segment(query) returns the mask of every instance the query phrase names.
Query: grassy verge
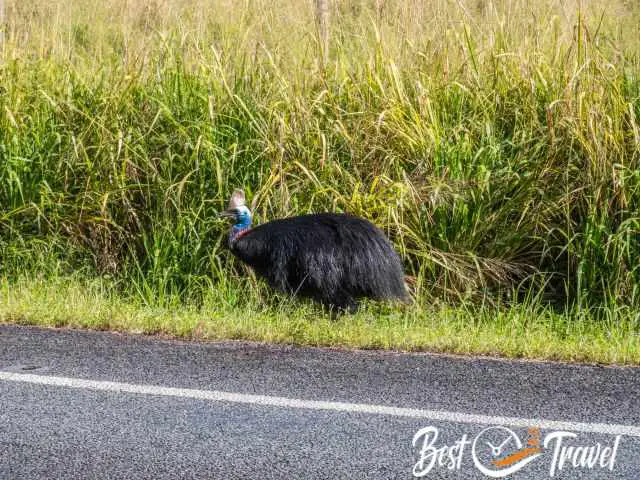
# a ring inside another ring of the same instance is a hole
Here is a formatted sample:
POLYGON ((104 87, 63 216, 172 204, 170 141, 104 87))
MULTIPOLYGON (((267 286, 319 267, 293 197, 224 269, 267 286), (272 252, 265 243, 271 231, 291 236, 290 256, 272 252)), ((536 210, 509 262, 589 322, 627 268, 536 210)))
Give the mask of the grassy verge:
POLYGON ((7 0, 0 60, 0 278, 3 285, 2 318, 7 321, 122 329, 210 338, 240 338, 313 344, 439 350, 638 364, 640 274, 640 3, 620 0, 603 3, 577 0, 331 0, 329 21, 319 30, 312 1, 284 0, 218 1, 198 0, 108 1, 7 0), (215 218, 235 187, 246 190, 258 222, 317 211, 345 211, 365 217, 384 229, 400 253, 415 290, 417 305, 403 311, 372 305, 357 315, 332 322, 310 306, 276 299, 220 247, 228 228, 215 218))
POLYGON ((409 351, 423 351, 505 356, 511 358, 530 358, 615 364, 640 364, 639 315, 628 310, 616 312, 607 309, 605 317, 585 314, 558 313, 532 305, 520 304, 510 307, 453 307, 445 305, 413 305, 402 310, 371 304, 355 315, 332 319, 310 306, 281 301, 269 307, 256 300, 250 300, 241 305, 232 306, 214 293, 198 306, 190 306, 180 302, 160 309, 122 298, 106 283, 100 280, 85 281, 69 278, 42 280, 24 278, 18 281, 0 283, 0 321, 29 325, 113 330, 149 334, 162 334, 195 340, 238 339, 304 345, 370 349, 379 348, 409 351))

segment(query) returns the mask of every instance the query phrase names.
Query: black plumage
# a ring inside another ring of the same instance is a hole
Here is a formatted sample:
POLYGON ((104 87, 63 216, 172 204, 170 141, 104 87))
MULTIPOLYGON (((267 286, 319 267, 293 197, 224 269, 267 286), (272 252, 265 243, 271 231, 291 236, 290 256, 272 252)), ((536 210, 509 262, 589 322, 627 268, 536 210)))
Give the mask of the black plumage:
POLYGON ((250 229, 250 212, 248 219, 241 217, 249 211, 244 205, 244 195, 237 190, 225 215, 236 218, 236 222, 229 237, 229 247, 233 254, 248 265, 272 287, 285 293, 307 297, 330 307, 351 311, 356 310, 360 298, 407 300, 407 296, 401 260, 382 231, 366 220, 352 215, 327 213, 305 215, 275 220, 250 229))

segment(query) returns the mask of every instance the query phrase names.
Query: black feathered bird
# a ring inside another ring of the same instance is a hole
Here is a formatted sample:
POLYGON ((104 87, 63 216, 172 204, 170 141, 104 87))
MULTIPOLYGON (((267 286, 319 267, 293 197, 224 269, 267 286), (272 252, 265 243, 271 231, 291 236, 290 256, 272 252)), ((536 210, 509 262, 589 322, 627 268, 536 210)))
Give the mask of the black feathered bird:
POLYGON ((233 254, 251 267, 274 288, 286 293, 310 298, 331 308, 342 310, 355 311, 361 298, 407 300, 407 292, 400 258, 382 231, 365 219, 345 214, 322 213, 305 215, 276 220, 251 228, 252 216, 245 203, 243 190, 234 190, 228 208, 219 216, 230 217, 234 222, 228 238, 228 246, 233 254))

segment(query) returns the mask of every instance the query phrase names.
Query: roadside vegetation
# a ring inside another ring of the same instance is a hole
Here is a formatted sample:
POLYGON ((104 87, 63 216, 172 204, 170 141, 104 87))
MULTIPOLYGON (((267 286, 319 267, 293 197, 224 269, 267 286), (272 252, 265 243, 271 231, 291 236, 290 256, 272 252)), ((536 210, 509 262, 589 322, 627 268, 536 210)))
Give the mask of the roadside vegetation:
POLYGON ((202 338, 235 338, 326 345, 427 350, 640 364, 640 5, 632 1, 591 2, 576 0, 328 0, 328 15, 319 23, 315 1, 280 0, 210 1, 201 0, 109 1, 7 0, 0 68, 0 321, 127 330, 202 338), (367 305, 360 314, 333 320, 317 307, 276 295, 255 279, 221 247, 228 227, 216 218, 235 187, 246 190, 258 222, 314 211, 346 211, 371 219, 389 235, 403 258, 416 303, 409 307, 367 305))

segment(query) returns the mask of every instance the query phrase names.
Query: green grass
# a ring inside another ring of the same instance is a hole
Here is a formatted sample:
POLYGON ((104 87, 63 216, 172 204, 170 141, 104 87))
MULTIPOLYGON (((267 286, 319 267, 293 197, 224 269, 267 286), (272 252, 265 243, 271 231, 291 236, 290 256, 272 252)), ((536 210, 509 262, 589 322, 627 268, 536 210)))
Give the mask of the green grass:
POLYGON ((594 2, 547 0, 341 0, 331 6, 329 50, 324 62, 311 2, 251 0, 230 3, 199 0, 110 1, 9 0, 0 68, 0 277, 4 283, 3 316, 35 322, 125 328, 191 335, 201 316, 207 338, 237 337, 307 343, 501 353, 510 355, 637 363, 640 293, 640 41, 637 34, 640 9, 634 2, 615 0, 603 7, 594 2), (227 227, 215 217, 235 187, 245 188, 259 221, 314 211, 346 211, 367 217, 385 230, 396 246, 413 281, 417 306, 405 310, 370 306, 364 313, 330 323, 317 309, 272 295, 221 248, 227 227), (66 302, 68 287, 93 292, 87 303, 66 302), (85 310, 93 302, 102 306, 97 315, 85 310), (33 302, 12 300, 21 292, 33 302))
POLYGON ((622 364, 640 364, 639 315, 626 309, 599 318, 585 313, 573 316, 554 312, 535 305, 519 304, 501 308, 476 306, 466 308, 437 305, 414 305, 401 310, 370 304, 357 314, 336 319, 320 314, 310 305, 283 301, 269 308, 255 298, 239 306, 225 305, 215 291, 198 306, 180 304, 164 307, 149 306, 137 301, 124 301, 104 280, 82 281, 70 278, 44 281, 31 278, 12 283, 0 283, 0 322, 57 327, 104 329, 149 334, 158 334, 197 340, 236 339, 304 345, 370 349, 377 348, 411 351, 422 351, 506 356, 512 358, 530 358, 622 364))

